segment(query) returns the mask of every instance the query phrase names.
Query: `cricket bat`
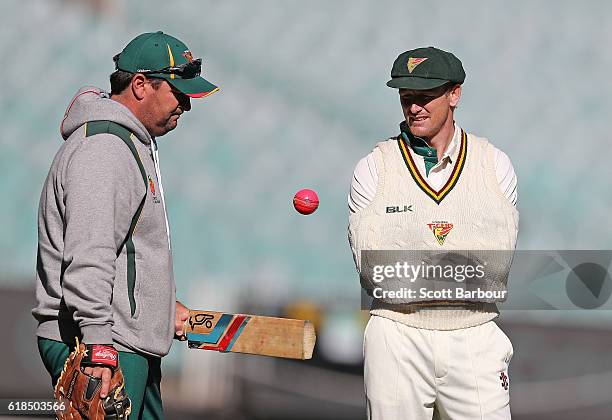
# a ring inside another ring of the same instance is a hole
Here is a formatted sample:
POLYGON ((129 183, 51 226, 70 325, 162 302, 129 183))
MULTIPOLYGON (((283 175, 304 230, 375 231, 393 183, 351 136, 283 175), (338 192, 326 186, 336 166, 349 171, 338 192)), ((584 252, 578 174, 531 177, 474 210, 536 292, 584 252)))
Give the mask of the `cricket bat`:
POLYGON ((184 336, 188 342, 188 347, 194 349, 213 350, 223 352, 234 352, 304 360, 312 358, 316 337, 314 327, 310 321, 293 319, 241 314, 234 314, 208 311, 190 310, 189 317, 184 324, 184 336))

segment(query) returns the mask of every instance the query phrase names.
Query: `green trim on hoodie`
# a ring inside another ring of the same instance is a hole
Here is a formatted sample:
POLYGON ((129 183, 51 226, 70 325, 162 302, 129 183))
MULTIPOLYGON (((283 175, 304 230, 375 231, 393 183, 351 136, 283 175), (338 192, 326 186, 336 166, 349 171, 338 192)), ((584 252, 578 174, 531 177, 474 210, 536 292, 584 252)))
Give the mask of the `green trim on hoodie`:
MULTIPOLYGON (((102 134, 106 133, 115 135, 123 140, 132 153, 139 167, 145 186, 145 192, 148 187, 148 183, 146 173, 135 146, 131 138, 132 132, 126 128, 112 121, 91 121, 86 123, 85 136, 88 137, 98 134, 102 134)), ((134 315, 136 308, 136 303, 134 293, 136 278, 135 247, 132 238, 134 231, 146 200, 147 193, 146 192, 131 222, 128 234, 124 242, 127 253, 127 276, 128 294, 130 305, 131 315, 134 315)), ((121 247, 116 254, 119 255, 121 251, 121 247)))

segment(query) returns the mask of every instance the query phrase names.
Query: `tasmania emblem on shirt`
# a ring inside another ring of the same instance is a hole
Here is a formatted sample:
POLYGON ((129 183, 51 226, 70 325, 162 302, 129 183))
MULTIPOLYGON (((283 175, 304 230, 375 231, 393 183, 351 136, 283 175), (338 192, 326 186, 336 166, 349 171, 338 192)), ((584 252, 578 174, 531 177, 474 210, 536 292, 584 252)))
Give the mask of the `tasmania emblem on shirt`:
POLYGON ((439 245, 443 245, 447 236, 452 229, 454 225, 451 223, 440 221, 436 221, 431 223, 427 224, 428 228, 431 230, 439 245))
POLYGON ((154 203, 160 203, 160 199, 156 196, 156 190, 155 185, 151 177, 149 176, 148 175, 149 187, 149 188, 152 194, 154 203))

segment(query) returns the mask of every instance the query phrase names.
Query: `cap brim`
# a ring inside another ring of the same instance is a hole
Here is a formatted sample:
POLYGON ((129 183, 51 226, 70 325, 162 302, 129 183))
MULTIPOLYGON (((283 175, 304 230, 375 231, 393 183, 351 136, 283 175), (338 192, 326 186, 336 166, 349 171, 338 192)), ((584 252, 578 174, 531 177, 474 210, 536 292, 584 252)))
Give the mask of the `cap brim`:
POLYGON ((199 76, 191 79, 184 79, 176 78, 172 79, 168 78, 166 80, 173 86, 181 92, 190 97, 195 98, 200 98, 208 96, 219 90, 219 88, 202 77, 199 76))
POLYGON ((427 90, 434 89, 443 85, 450 82, 447 80, 439 79, 435 79, 416 77, 396 77, 398 78, 393 78, 387 82, 387 86, 394 88, 402 89, 423 90, 427 90))

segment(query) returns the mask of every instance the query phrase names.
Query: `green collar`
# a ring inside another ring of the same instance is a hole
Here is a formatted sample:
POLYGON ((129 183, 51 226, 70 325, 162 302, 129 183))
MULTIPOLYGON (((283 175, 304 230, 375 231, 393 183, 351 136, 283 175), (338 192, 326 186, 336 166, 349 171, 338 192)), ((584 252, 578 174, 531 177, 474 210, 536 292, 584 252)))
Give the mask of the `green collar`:
POLYGON ((429 146, 424 139, 414 136, 409 130, 405 121, 400 123, 401 135, 406 142, 413 151, 424 159, 426 174, 427 177, 431 169, 438 163, 437 152, 435 148, 429 146))

